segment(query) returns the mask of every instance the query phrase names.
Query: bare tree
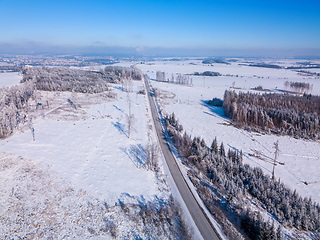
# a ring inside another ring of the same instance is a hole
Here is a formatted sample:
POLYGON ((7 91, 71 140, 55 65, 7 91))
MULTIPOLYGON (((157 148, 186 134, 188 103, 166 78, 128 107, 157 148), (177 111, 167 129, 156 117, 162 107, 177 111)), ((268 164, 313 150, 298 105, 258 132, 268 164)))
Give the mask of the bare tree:
POLYGON ((165 80, 165 72, 157 71, 156 74, 156 80, 159 81, 164 82, 165 80))
POLYGON ((128 138, 130 138, 130 134, 131 132, 132 126, 134 123, 135 119, 134 114, 131 113, 131 103, 129 95, 129 92, 127 92, 127 97, 129 112, 127 116, 128 124, 128 138))
POLYGON ((274 175, 276 163, 276 160, 279 154, 279 152, 278 139, 277 142, 274 143, 275 152, 274 153, 274 161, 273 166, 272 177, 273 181, 275 179, 274 175))
POLYGON ((157 168, 158 150, 159 150, 157 145, 154 143, 150 143, 152 144, 148 144, 145 149, 146 155, 146 160, 145 165, 147 169, 147 170, 151 170, 155 171, 157 168))

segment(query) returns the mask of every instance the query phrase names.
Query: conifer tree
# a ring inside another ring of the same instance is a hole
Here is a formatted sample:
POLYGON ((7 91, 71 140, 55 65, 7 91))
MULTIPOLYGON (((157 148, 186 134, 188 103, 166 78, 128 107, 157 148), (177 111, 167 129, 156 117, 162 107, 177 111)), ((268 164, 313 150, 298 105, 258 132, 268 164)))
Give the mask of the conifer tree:
POLYGON ((222 141, 219 149, 219 154, 224 157, 225 157, 225 151, 224 146, 222 141))
POLYGON ((277 229, 276 235, 276 239, 278 240, 282 240, 282 232, 280 224, 277 229))
POLYGON ((211 145, 211 149, 213 153, 214 152, 216 155, 218 152, 218 145, 216 137, 215 137, 211 145))

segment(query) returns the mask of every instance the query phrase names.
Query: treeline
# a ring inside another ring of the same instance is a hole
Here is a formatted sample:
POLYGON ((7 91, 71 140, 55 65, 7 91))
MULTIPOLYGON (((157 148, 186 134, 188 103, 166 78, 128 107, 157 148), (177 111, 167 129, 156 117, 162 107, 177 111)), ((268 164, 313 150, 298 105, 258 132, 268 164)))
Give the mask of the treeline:
POLYGON ((142 80, 143 75, 142 71, 136 68, 130 67, 111 66, 107 66, 106 68, 105 66, 104 72, 114 76, 117 76, 119 81, 122 81, 127 79, 140 81, 141 80, 142 80))
POLYGON ((294 66, 288 67, 285 69, 309 69, 320 68, 320 64, 309 64, 311 65, 299 66, 294 66))
POLYGON ((168 116, 171 121, 166 121, 167 124, 173 121, 174 125, 166 125, 169 135, 180 154, 183 158, 183 162, 191 169, 188 174, 193 183, 196 187, 199 194, 206 206, 223 227, 226 234, 230 239, 238 239, 247 237, 251 239, 282 239, 281 226, 276 227, 273 222, 265 222, 264 217, 260 215, 259 207, 264 209, 285 227, 293 227, 300 230, 313 231, 317 234, 320 230, 320 205, 312 202, 311 198, 302 198, 294 191, 288 188, 278 180, 271 180, 270 176, 264 174, 261 168, 256 167, 254 168, 242 162, 242 152, 234 150, 229 150, 226 152, 223 143, 218 144, 217 138, 213 139, 210 149, 205 143, 203 139, 196 137, 193 139, 185 133, 183 135, 177 129, 177 120, 174 121, 172 116, 168 116), (254 202, 259 208, 253 211, 252 202, 254 202), (235 231, 227 223, 226 218, 232 223, 235 231))
POLYGON ((36 82, 35 83, 37 90, 52 91, 71 91, 83 93, 97 93, 107 91, 109 83, 119 83, 125 79, 142 80, 142 74, 140 70, 129 68, 111 66, 107 66, 104 70, 98 71, 87 71, 78 69, 74 69, 65 67, 39 67, 25 68, 23 71, 23 82, 30 81, 36 82))
POLYGON ((255 64, 249 64, 248 66, 255 67, 268 68, 279 69, 283 68, 281 66, 273 64, 262 63, 259 63, 255 64))
POLYGON ((314 86, 309 84, 311 83, 301 82, 292 82, 286 81, 284 84, 284 85, 286 88, 290 88, 299 93, 308 93, 310 89, 314 88, 312 87, 314 86))
POLYGON ((25 123, 27 120, 28 106, 28 102, 34 94, 34 85, 31 83, 25 83, 19 85, 13 86, 9 88, 1 88, 0 91, 0 138, 4 138, 9 136, 13 133, 14 129, 19 127, 19 125, 25 123))
POLYGON ((24 67, 20 66, 0 66, 0 71, 7 71, 14 72, 18 72, 22 71, 22 68, 24 67))
POLYGON ((186 85, 192 85, 193 80, 192 79, 189 75, 182 74, 178 74, 175 78, 173 74, 172 73, 171 78, 166 78, 166 76, 165 72, 159 71, 157 71, 156 74, 156 79, 157 81, 170 83, 186 85))
POLYGON ((226 115, 233 120, 234 124, 240 127, 244 127, 250 130, 265 131, 270 131, 277 134, 282 134, 292 136, 296 138, 316 139, 320 139, 320 97, 318 96, 306 95, 300 96, 280 94, 267 94, 246 93, 225 90, 223 107, 226 115))
POLYGON ((100 72, 86 71, 77 69, 73 69, 65 67, 31 67, 33 68, 28 68, 23 71, 23 81, 31 81, 35 82, 36 87, 38 90, 51 91, 65 91, 85 93, 96 93, 106 91, 108 90, 108 83, 112 82, 114 83, 118 82, 118 78, 109 74, 105 74, 104 72, 100 72))
POLYGON ((194 72, 194 75, 197 76, 220 76, 222 75, 218 72, 206 71, 201 73, 197 72, 194 72))
POLYGON ((303 70, 297 70, 296 72, 301 75, 314 76, 320 76, 320 73, 314 72, 303 70))
POLYGON ((212 64, 216 63, 230 65, 230 64, 229 62, 222 59, 218 59, 208 58, 206 60, 205 58, 202 62, 202 64, 212 64))

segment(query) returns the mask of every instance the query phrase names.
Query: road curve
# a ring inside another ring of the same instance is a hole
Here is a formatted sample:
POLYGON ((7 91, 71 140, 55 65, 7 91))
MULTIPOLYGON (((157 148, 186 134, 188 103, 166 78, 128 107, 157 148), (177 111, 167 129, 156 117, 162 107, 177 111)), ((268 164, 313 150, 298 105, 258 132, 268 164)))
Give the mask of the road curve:
POLYGON ((149 82, 145 76, 145 84, 147 91, 148 99, 150 104, 152 116, 156 130, 162 152, 166 161, 171 174, 178 189, 182 198, 186 205, 194 221, 202 236, 206 240, 221 240, 219 235, 206 215, 203 210, 198 203, 193 194, 182 174, 171 151, 165 136, 162 129, 162 124, 161 124, 159 115, 154 99, 151 94, 149 82))

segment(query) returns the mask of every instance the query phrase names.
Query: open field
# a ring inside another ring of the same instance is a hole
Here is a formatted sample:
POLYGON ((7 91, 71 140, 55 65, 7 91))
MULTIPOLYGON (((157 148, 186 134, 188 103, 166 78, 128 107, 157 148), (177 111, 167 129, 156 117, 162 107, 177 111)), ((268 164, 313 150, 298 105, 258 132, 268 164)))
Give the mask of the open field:
POLYGON ((111 100, 104 96, 98 96, 79 94, 73 98, 73 102, 81 106, 77 110, 66 100, 71 99, 71 93, 61 93, 41 92, 43 102, 49 99, 49 110, 44 104, 43 115, 33 120, 33 125, 35 136, 35 142, 30 129, 26 129, 5 140, 1 140, 0 151, 18 155, 47 164, 68 182, 72 182, 77 189, 83 189, 93 196, 102 200, 115 201, 121 193, 127 193, 131 195, 143 195, 151 198, 158 193, 153 173, 139 168, 141 164, 135 161, 133 149, 137 147, 144 148, 147 143, 147 127, 144 96, 130 93, 130 101, 132 101, 132 114, 136 115, 130 138, 127 137, 128 133, 127 115, 128 113, 127 94, 117 89, 113 89, 118 95, 118 101, 111 100))
POLYGON ((148 169, 146 162, 148 145, 155 142, 146 96, 138 93, 143 84, 140 80, 130 83, 130 92, 122 91, 122 86, 114 84, 109 91, 98 94, 87 94, 64 92, 53 92, 37 91, 35 100, 30 100, 29 121, 16 130, 12 136, 0 140, 0 190, 1 194, 0 201, 0 239, 6 239, 30 237, 35 238, 54 238, 61 239, 68 237, 103 239, 147 237, 151 234, 164 238, 176 238, 183 235, 179 210, 171 198, 171 193, 162 173, 162 164, 159 158, 157 162, 160 169, 157 173, 148 169), (128 118, 130 112, 131 116, 130 132, 128 118))
MULTIPOLYGON (((27 123, 18 127, 10 137, 0 140, 0 166, 3 173, 0 179, 2 184, 0 201, 4 204, 0 211, 6 216, 0 222, 8 235, 19 237, 34 234, 33 236, 54 236, 43 226, 55 224, 54 233, 62 233, 57 237, 64 237, 65 231, 71 231, 73 236, 113 236, 115 228, 119 238, 130 238, 137 233, 146 236, 144 231, 153 225, 141 223, 141 218, 133 215, 143 214, 142 206, 148 208, 156 217, 159 206, 171 207, 170 190, 165 181, 160 160, 160 172, 156 173, 146 168, 147 150, 150 144, 156 144, 146 95, 138 94, 143 88, 142 81, 129 81, 122 84, 111 84, 108 91, 96 94, 37 91, 29 103, 27 123), (40 218, 32 218, 30 223, 23 225, 23 219, 37 209, 40 218), (86 221, 87 213, 91 212, 95 222, 86 221), (46 222, 50 210, 53 222, 46 222), (58 204, 56 196, 60 195, 63 201, 58 204), (67 220, 69 230, 62 229, 67 220), (21 212, 19 220, 12 217, 21 212), (92 227, 80 229, 79 224, 92 227), (38 196, 41 192, 45 195, 45 199, 38 196), (101 220, 108 223, 101 225, 101 220), (28 204, 34 200, 33 206, 28 204), (128 92, 121 90, 127 88, 128 92), (9 226, 12 221, 16 223, 9 226), (32 223, 32 228, 27 227, 32 223)), ((230 120, 225 116, 222 108, 209 106, 204 102, 215 97, 223 99, 224 90, 259 92, 251 89, 260 86, 265 90, 272 92, 292 91, 284 82, 304 82, 310 85, 307 93, 320 94, 320 80, 318 76, 302 74, 284 67, 293 66, 296 60, 279 60, 268 64, 276 64, 284 68, 278 69, 247 66, 247 60, 241 59, 230 64, 202 64, 202 60, 193 59, 181 61, 122 62, 116 65, 127 66, 135 65, 151 78, 151 83, 158 97, 158 102, 164 113, 174 113, 188 134, 202 137, 209 147, 214 137, 228 149, 242 150, 244 155, 244 163, 261 167, 263 171, 271 176, 273 168, 271 160, 274 156, 274 142, 279 141, 280 154, 277 160, 284 164, 275 166, 275 177, 297 192, 304 197, 310 197, 320 204, 320 161, 319 142, 280 136, 249 132, 230 125, 230 120), (163 71, 166 79, 188 79, 187 85, 156 81, 156 71, 163 71), (206 71, 216 72, 222 75, 214 77, 200 75, 206 71), (195 76, 195 71, 201 74, 195 76)), ((3 72, 5 77, 2 86, 11 86, 19 82, 19 74, 14 77, 3 72)), ((172 234, 166 230, 171 224, 165 223, 161 227, 159 234, 172 234)), ((177 217, 177 211, 168 215, 177 217)), ((271 217, 265 213, 266 219, 271 217)))
MULTIPOLYGON (((219 64, 212 66, 204 65, 199 60, 178 61, 172 62, 168 61, 150 62, 150 64, 138 64, 137 67, 141 69, 153 79, 152 82, 153 87, 159 89, 161 107, 169 114, 174 112, 188 134, 203 137, 209 147, 215 135, 219 142, 223 141, 224 145, 230 148, 244 151, 244 162, 254 166, 260 166, 264 172, 271 175, 272 171, 272 164, 249 155, 257 151, 268 157, 273 158, 274 154, 274 142, 279 141, 280 154, 277 161, 285 163, 285 165, 277 165, 275 169, 275 177, 280 179, 288 186, 298 191, 303 197, 307 197, 311 196, 313 200, 320 202, 320 179, 318 173, 320 169, 320 161, 319 142, 309 141, 291 138, 286 136, 264 135, 249 132, 229 126, 229 120, 224 116, 222 108, 216 107, 210 107, 202 102, 211 99, 215 97, 222 98, 225 90, 233 86, 237 88, 244 88, 239 91, 247 91, 251 88, 261 85, 263 88, 276 91, 280 89, 285 89, 284 84, 285 81, 301 82, 306 82, 313 85, 311 93, 316 95, 320 94, 320 81, 319 77, 310 77, 302 76, 291 70, 281 69, 273 69, 242 66, 237 63, 231 63, 231 65, 219 64), (215 77, 191 76, 193 81, 193 86, 189 86, 159 82, 155 81, 156 75, 156 71, 161 71, 165 72, 168 78, 177 73, 186 74, 208 71, 220 72, 223 76, 215 77)), ((291 66, 294 60, 281 60, 280 63, 284 66, 291 66)))
POLYGON ((0 87, 9 87, 19 83, 22 79, 22 77, 21 73, 15 72, 0 72, 0 87))

